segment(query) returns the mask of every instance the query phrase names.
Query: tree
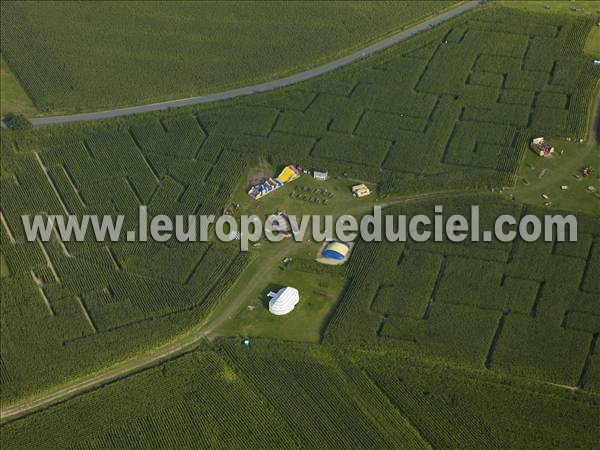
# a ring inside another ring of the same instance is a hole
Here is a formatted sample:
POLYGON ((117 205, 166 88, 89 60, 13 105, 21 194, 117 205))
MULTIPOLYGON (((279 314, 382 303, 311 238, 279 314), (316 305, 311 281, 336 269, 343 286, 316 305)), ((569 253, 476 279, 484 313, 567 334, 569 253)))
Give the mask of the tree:
POLYGON ((7 113, 4 117, 4 122, 7 127, 13 130, 19 130, 31 128, 32 126, 31 122, 22 114, 18 113, 7 113))

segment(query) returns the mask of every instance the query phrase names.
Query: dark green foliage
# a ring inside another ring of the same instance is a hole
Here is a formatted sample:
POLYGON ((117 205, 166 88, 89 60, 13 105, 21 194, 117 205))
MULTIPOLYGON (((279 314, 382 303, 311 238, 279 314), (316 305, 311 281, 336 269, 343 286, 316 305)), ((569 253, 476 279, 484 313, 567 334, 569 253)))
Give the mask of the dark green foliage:
POLYGON ((24 130, 32 127, 32 125, 29 121, 24 115, 16 113, 9 113, 11 112, 5 114, 2 120, 7 127, 13 130, 24 130))
MULTIPOLYGON (((312 3, 273 2, 262 4, 244 1, 226 2, 211 1, 198 3, 148 2, 137 4, 134 22, 130 4, 114 3, 109 9, 96 2, 35 3, 17 2, 6 3, 2 11, 2 57, 15 75, 39 111, 60 113, 106 109, 195 96, 256 84, 312 68, 353 52, 457 3, 453 1, 355 3, 350 6, 344 2, 312 3)), ((298 107, 306 101, 302 96, 286 96, 277 98, 277 104, 298 107)), ((338 87, 330 83, 329 90, 334 93, 338 87)))
MULTIPOLYGON (((201 322, 245 267, 246 259, 233 245, 182 243, 69 243, 63 248, 55 239, 43 245, 24 242, 20 214, 123 213, 134 227, 138 204, 149 204, 150 214, 220 213, 247 170, 262 157, 275 166, 290 163, 327 169, 332 176, 345 176, 378 183, 378 196, 420 192, 481 189, 511 185, 530 136, 539 132, 583 138, 590 95, 600 75, 581 53, 581 43, 591 24, 583 19, 531 15, 492 7, 447 23, 348 68, 280 91, 250 96, 232 102, 94 124, 2 133, 2 213, 17 242, 13 244, 2 225, 2 255, 11 271, 2 281, 2 399, 15 400, 149 348, 201 322), (57 274, 47 265, 46 252, 57 274)), ((324 334, 324 343, 400 352, 415 358, 543 383, 578 384, 597 324, 600 266, 597 220, 586 221, 583 240, 576 246, 548 243, 357 243, 346 270, 347 283, 324 334)), ((250 394, 224 392, 226 401, 243 406, 234 423, 251 420, 242 433, 256 436, 273 427, 273 445, 351 446, 354 439, 364 446, 389 447, 403 440, 392 431, 372 432, 374 408, 360 401, 341 375, 321 361, 308 363, 283 357, 279 365, 260 353, 254 359, 231 349, 222 350, 244 375, 250 394), (290 409, 303 428, 290 440, 285 415, 290 409), (266 402, 277 413, 266 418, 251 409, 252 402, 266 402), (328 374, 325 394, 317 388, 328 374), (293 395, 276 397, 287 386, 293 395), (323 394, 327 399, 321 411, 318 407, 323 394), (347 418, 360 409, 355 422, 347 418), (316 414, 306 414, 308 403, 316 414)), ((199 410, 177 403, 154 418, 137 418, 88 445, 111 443, 132 445, 127 439, 168 422, 171 410, 180 415, 183 424, 199 423, 199 410)), ((467 425, 448 418, 450 407, 434 419, 421 418, 433 406, 416 395, 422 427, 433 435, 437 419, 476 447, 490 436, 480 427, 477 436, 465 437, 467 425)), ((519 216, 520 206, 491 203, 487 196, 444 203, 449 208, 463 213, 467 201, 481 202, 485 221, 500 211, 519 216)), ((215 423, 223 408, 210 409, 206 430, 180 436, 183 447, 190 442, 212 445, 220 439, 215 423)), ((582 391, 599 390, 597 352, 591 356, 582 391)), ((189 395, 202 404, 213 404, 210 381, 204 390, 189 395)), ((431 439, 434 446, 454 446, 453 437, 431 439)), ((394 409, 387 419, 404 431, 394 409)), ((220 379, 214 392, 227 391, 220 379)), ((217 363, 218 371, 231 367, 217 363)), ((406 211, 423 211, 416 205, 406 211)))
POLYGON ((595 424, 599 408, 593 397, 580 392, 576 395, 549 385, 532 385, 495 377, 489 373, 466 371, 414 361, 398 354, 350 350, 344 353, 321 347, 253 339, 249 350, 237 340, 218 341, 215 349, 202 349, 3 427, 2 432, 3 448, 70 447, 96 448, 117 447, 154 448, 158 447, 211 448, 337 448, 341 446, 373 448, 523 448, 555 446, 592 448, 599 437, 595 424))
POLYGON ((389 272, 389 284, 383 284, 379 289, 372 305, 372 310, 380 313, 416 319, 422 318, 426 311, 432 291, 436 282, 442 258, 438 255, 429 253, 410 252, 401 254, 401 261, 395 270, 389 272))
POLYGON ((468 81, 469 85, 470 84, 486 86, 495 88, 499 88, 501 85, 503 80, 503 76, 501 74, 493 72, 475 71, 470 74, 468 81))
POLYGON ((277 415, 282 418, 290 432, 302 447, 338 448, 359 446, 385 448, 402 443, 412 448, 420 448, 427 445, 419 434, 389 403, 378 389, 357 368, 344 364, 344 370, 340 369, 331 355, 319 352, 312 352, 310 347, 291 344, 281 346, 257 341, 250 349, 244 349, 238 343, 226 342, 221 350, 238 370, 242 379, 252 385, 269 404, 277 415))
POLYGON ((598 414, 598 405, 591 396, 572 396, 569 391, 561 391, 550 386, 538 388, 538 392, 516 384, 504 382, 481 373, 476 374, 440 367, 429 368, 409 362, 400 364, 382 358, 370 357, 361 362, 367 373, 423 434, 434 448, 486 448, 490 447, 517 448, 545 447, 549 445, 560 447, 593 447, 599 435, 594 424, 598 414))
POLYGON ((149 214, 219 214, 247 165, 245 155, 227 149, 218 141, 210 141, 195 116, 184 115, 159 121, 135 119, 131 127, 123 129, 111 126, 90 127, 87 132, 75 132, 69 137, 61 131, 37 130, 13 136, 3 133, 3 160, 10 171, 2 175, 2 211, 17 243, 10 243, 2 228, 2 255, 11 271, 11 277, 2 280, 2 353, 9 379, 3 386, 4 395, 9 398, 54 384, 63 378, 87 371, 173 335, 186 326, 202 319, 222 294, 238 277, 245 265, 245 255, 240 256, 236 245, 169 242, 132 242, 96 243, 88 232, 85 242, 69 242, 61 245, 54 239, 42 245, 26 242, 20 220, 20 214, 123 214, 126 218, 124 229, 136 230, 139 204, 148 205, 149 214), (218 151, 204 148, 218 145, 218 151))
POLYGON ((378 166, 381 164, 390 145, 390 142, 383 140, 364 139, 359 137, 352 136, 348 137, 341 136, 334 134, 327 134, 318 143, 312 153, 316 157, 328 159, 337 159, 346 162, 378 166))
MULTIPOLYGON (((495 373, 573 386, 578 384, 586 371, 584 364, 600 316, 598 276, 598 223, 582 217, 577 243, 543 242, 527 243, 518 239, 515 243, 464 241, 460 243, 430 241, 422 243, 357 242, 347 271, 352 278, 328 327, 325 341, 333 344, 382 346, 401 350, 411 355, 473 368, 490 370, 495 373)), ((480 204, 480 230, 490 229, 500 213, 518 217, 523 213, 541 213, 505 203, 490 202, 489 198, 480 196, 465 200, 441 201, 445 218, 454 213, 469 217, 468 204, 480 204)), ((433 216, 431 203, 387 209, 388 214, 425 214, 433 216)), ((588 370, 589 390, 597 389, 597 374, 588 370)))
POLYGON ((42 446, 57 448, 64 446, 67 437, 71 444, 77 443, 84 447, 121 447, 150 448, 175 446, 201 448, 256 446, 272 445, 289 448, 296 445, 293 435, 280 416, 273 414, 269 406, 253 386, 241 378, 223 359, 213 352, 202 351, 190 354, 126 380, 62 405, 49 416, 45 412, 10 425, 2 430, 3 448, 22 448, 42 446), (233 428, 224 434, 222 430, 224 416, 233 428), (39 431, 30 433, 32 425, 39 431), (70 427, 74 419, 78 427, 70 427), (70 428, 68 436, 63 433, 70 428), (122 403, 118 408, 114 402, 122 403))
POLYGON ((554 92, 550 92, 544 91, 540 92, 536 99, 536 106, 554 108, 562 109, 566 108, 568 102, 568 98, 565 94, 554 92))

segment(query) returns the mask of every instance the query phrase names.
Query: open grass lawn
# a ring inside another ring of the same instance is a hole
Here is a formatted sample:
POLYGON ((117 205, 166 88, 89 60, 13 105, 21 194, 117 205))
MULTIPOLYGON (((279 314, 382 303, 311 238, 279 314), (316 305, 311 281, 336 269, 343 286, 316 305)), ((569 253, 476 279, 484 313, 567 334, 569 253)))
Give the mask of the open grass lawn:
POLYGON ((584 48, 585 52, 595 57, 600 59, 600 26, 596 26, 591 30, 589 34, 584 48))
POLYGON ((20 113, 29 116, 36 116, 37 110, 8 66, 5 62, 3 57, 0 57, 0 83, 2 87, 0 91, 0 113, 2 117, 8 113, 20 113))
MULTIPOLYGON (((218 335, 257 336, 286 340, 318 342, 328 318, 345 284, 343 267, 325 270, 315 259, 321 244, 313 241, 295 242, 290 238, 282 243, 270 243, 265 239, 261 240, 259 246, 249 248, 253 261, 234 287, 224 296, 223 303, 240 297, 244 298, 232 319, 215 331, 218 335), (300 290, 300 302, 294 311, 283 317, 272 316, 268 310, 267 292, 291 285, 300 290), (311 272, 295 270, 294 261, 301 258, 304 263, 309 265, 311 272), (287 265, 282 260, 288 257, 293 259, 287 265), (275 254, 279 255, 275 261, 269 259, 275 254), (260 282, 249 282, 258 276, 260 282), (286 249, 282 254, 282 247, 286 249)), ((311 174, 302 174, 299 178, 258 200, 251 199, 247 194, 247 184, 242 182, 232 197, 232 204, 240 207, 232 208, 235 216, 243 214, 257 214, 263 221, 271 213, 284 210, 291 215, 296 215, 299 222, 302 215, 332 215, 334 219, 344 214, 354 214, 359 217, 368 212, 375 203, 376 194, 360 199, 352 197, 351 186, 359 182, 335 176, 326 181, 315 181, 311 174), (334 194, 331 198, 321 193, 326 189, 334 194), (305 195, 308 199, 293 198, 292 194, 305 195), (327 205, 321 204, 320 199, 327 199, 327 205)), ((271 167, 263 167, 268 172, 275 176, 279 173, 271 167)), ((249 172, 257 173, 253 167, 249 172)))
POLYGON ((2 9, 2 53, 12 70, 19 75, 25 89, 41 113, 61 113, 142 104, 209 93, 280 77, 334 59, 401 29, 412 23, 457 3, 452 1, 388 2, 367 3, 355 2, 237 2, 114 2, 110 3, 82 2, 5 2, 2 9))
MULTIPOLYGON (((258 200, 254 200, 247 194, 248 184, 242 183, 234 193, 232 200, 232 205, 239 205, 239 209, 234 209, 235 215, 242 214, 255 214, 262 218, 283 208, 289 215, 296 215, 299 219, 301 215, 310 215, 314 214, 321 215, 328 214, 336 216, 368 211, 377 201, 374 183, 366 183, 372 188, 372 195, 361 198, 353 198, 351 190, 352 186, 365 181, 352 179, 336 174, 326 181, 317 181, 310 173, 301 175, 300 177, 258 200)), ((280 171, 272 169, 271 177, 276 177, 280 171)))
POLYGON ((596 168, 600 168, 600 144, 590 145, 575 143, 568 143, 563 140, 555 141, 556 153, 549 158, 542 158, 531 152, 527 152, 523 165, 518 174, 518 178, 514 191, 514 196, 517 201, 541 207, 547 202, 551 202, 551 207, 555 208, 587 213, 596 216, 600 216, 600 174, 596 168), (587 165, 591 165, 595 171, 591 177, 581 178, 582 168, 587 165), (596 192, 587 192, 589 186, 595 187, 596 192), (542 198, 544 194, 548 196, 549 200, 542 198), (566 190, 562 190, 562 186, 567 186, 566 190))
MULTIPOLYGON (((319 342, 326 320, 337 301, 345 282, 342 268, 324 273, 319 273, 321 265, 314 260, 320 247, 319 243, 309 241, 295 242, 290 238, 286 243, 274 244, 262 239, 260 246, 249 249, 253 259, 249 268, 224 299, 243 296, 245 300, 230 321, 215 332, 220 335, 257 336, 286 340, 319 342), (292 313, 282 317, 272 316, 268 310, 267 292, 291 285, 300 290, 300 303, 292 313), (263 265, 266 258, 279 250, 282 245, 288 249, 282 257, 268 268, 263 265), (294 269, 294 260, 299 257, 312 266, 312 272, 303 272, 294 269), (261 283, 252 283, 252 289, 247 289, 249 279, 244 279, 246 274, 256 277, 259 272, 261 283), (285 257, 293 258, 290 264, 282 263, 285 257)), ((326 181, 316 181, 311 174, 302 174, 299 178, 258 200, 251 199, 247 194, 248 184, 242 182, 232 197, 234 216, 256 214, 264 221, 269 214, 282 210, 300 220, 302 215, 332 215, 334 219, 344 214, 355 214, 359 217, 370 210, 375 203, 376 194, 360 199, 352 197, 351 186, 360 181, 334 176, 326 181), (332 197, 324 194, 324 190, 333 193, 332 197)), ((266 175, 277 176, 280 169, 262 165, 266 175)), ((248 173, 256 173, 256 168, 251 168, 248 173)))
MULTIPOLYGON (((318 263, 311 260, 315 266, 313 273, 293 269, 294 258, 301 257, 307 259, 315 256, 318 245, 292 244, 286 256, 293 259, 287 265, 283 263, 283 258, 266 273, 261 272, 261 282, 251 289, 247 289, 248 284, 238 283, 223 300, 230 296, 242 296, 247 298, 233 317, 220 329, 216 331, 219 335, 230 336, 255 336, 282 340, 319 342, 326 320, 337 301, 345 283, 341 268, 338 275, 331 273, 319 273, 318 263), (300 301, 293 311, 284 316, 273 316, 268 309, 268 293, 289 285, 299 290, 300 301)), ((271 251, 266 248, 260 252, 256 252, 254 264, 260 266, 263 253, 271 251)), ((271 248, 278 244, 270 244, 271 248)))

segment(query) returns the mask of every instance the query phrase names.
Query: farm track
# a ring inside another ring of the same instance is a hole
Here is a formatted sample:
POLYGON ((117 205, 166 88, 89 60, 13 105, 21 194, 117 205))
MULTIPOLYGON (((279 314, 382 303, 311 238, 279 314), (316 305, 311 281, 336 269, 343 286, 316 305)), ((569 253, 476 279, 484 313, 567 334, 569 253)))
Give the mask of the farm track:
MULTIPOLYGON (((312 69, 286 77, 259 84, 206 95, 143 105, 109 110, 85 113, 29 119, 34 126, 40 126, 99 120, 150 112, 161 111, 187 106, 221 101, 272 90, 284 87, 314 78, 338 69, 367 57, 409 38, 415 35, 460 15, 479 6, 483 2, 479 0, 465 2, 449 10, 354 53, 312 69)), ((4 121, 1 127, 5 127, 4 121)))
MULTIPOLYGON (((205 340, 212 339, 218 336, 216 329, 232 315, 246 298, 240 295, 208 317, 205 323, 194 330, 183 335, 170 342, 139 356, 135 356, 92 375, 86 376, 53 390, 7 407, 0 411, 0 426, 38 411, 66 401, 70 399, 145 370, 193 350, 205 340)), ((442 191, 401 197, 381 204, 382 207, 426 200, 439 199, 465 195, 465 191, 442 191)), ((268 261, 262 261, 263 271, 267 271, 283 257, 287 251, 287 246, 282 246, 281 250, 270 255, 268 261)), ((260 270, 253 278, 252 284, 260 282, 264 279, 260 270)))

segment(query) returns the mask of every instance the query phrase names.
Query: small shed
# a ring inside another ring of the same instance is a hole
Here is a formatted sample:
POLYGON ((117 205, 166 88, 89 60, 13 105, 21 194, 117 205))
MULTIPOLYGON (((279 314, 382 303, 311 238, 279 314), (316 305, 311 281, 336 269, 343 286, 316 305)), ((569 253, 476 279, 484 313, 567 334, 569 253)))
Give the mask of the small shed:
POLYGON ((555 151, 554 147, 545 141, 544 137, 538 137, 532 139, 530 146, 531 149, 540 156, 545 157, 550 156, 555 151))
POLYGON ((314 169, 313 172, 313 176, 315 180, 324 181, 326 181, 328 178, 328 171, 319 169, 314 169))
POLYGON ((371 192, 369 188, 364 184, 359 184, 352 187, 352 192, 355 197, 362 197, 370 195, 371 192))

